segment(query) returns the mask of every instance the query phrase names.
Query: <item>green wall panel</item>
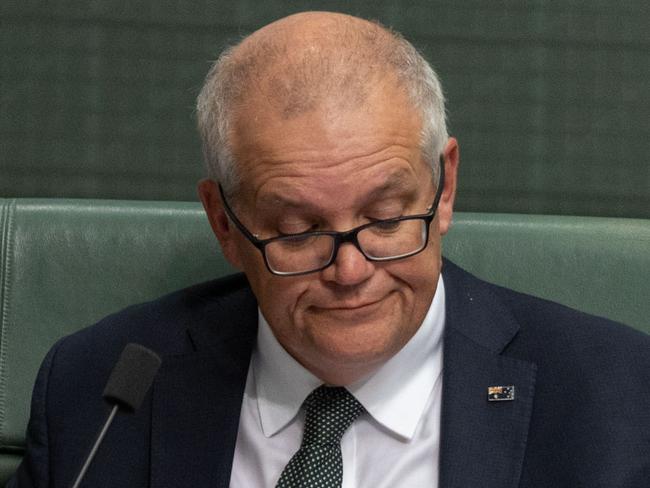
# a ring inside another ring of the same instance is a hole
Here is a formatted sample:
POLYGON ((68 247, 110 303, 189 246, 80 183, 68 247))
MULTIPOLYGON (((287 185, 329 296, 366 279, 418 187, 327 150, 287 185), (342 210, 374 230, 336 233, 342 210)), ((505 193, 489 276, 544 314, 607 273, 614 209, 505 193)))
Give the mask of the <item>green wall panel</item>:
POLYGON ((456 2, 415 0, 349 1, 235 1, 157 0, 126 2, 113 0, 79 1, 3 1, 0 5, 0 197, 23 196, 195 200, 195 181, 202 176, 200 148, 194 125, 193 103, 209 64, 226 45, 270 21, 290 13, 307 9, 337 10, 377 19, 399 30, 424 52, 441 76, 448 100, 450 130, 460 140, 462 157, 458 203, 459 210, 616 216, 650 218, 650 89, 650 5, 645 1, 566 0, 562 2, 469 0, 456 2))

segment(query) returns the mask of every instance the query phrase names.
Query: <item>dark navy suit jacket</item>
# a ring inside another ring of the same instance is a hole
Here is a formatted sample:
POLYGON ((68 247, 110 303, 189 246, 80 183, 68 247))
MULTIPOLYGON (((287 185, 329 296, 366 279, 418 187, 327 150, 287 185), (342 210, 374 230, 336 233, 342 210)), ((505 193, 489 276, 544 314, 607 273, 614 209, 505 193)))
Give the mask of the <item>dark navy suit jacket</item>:
MULTIPOLYGON (((614 323, 480 281, 445 260, 446 314, 441 431, 440 488, 506 488, 523 487, 650 488, 650 336, 614 323), (515 385, 514 401, 487 402, 488 386, 515 385)), ((84 487, 218 488, 228 486, 246 377, 257 328, 257 303, 243 275, 238 275, 182 290, 150 303, 133 306, 57 343, 44 361, 35 386, 25 459, 9 487, 70 487, 109 410, 100 396, 109 374, 126 342, 138 342, 162 354, 164 364, 145 402, 136 414, 117 416, 88 473, 84 487)))

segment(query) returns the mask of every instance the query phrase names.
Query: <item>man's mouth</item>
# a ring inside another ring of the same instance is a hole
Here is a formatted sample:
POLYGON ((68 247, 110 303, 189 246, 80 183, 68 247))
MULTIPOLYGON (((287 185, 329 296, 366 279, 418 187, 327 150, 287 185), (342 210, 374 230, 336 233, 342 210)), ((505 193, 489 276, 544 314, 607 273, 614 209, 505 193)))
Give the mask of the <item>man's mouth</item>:
POLYGON ((386 300, 390 294, 381 298, 361 301, 334 301, 323 306, 313 306, 314 309, 319 312, 332 312, 361 311, 370 310, 379 305, 386 300))

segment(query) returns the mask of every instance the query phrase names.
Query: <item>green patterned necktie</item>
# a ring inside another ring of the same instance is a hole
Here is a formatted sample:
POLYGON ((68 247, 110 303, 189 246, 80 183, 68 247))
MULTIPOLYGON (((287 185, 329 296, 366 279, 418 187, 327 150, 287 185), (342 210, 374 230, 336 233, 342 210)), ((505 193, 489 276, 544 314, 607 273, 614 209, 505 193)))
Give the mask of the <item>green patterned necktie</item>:
POLYGON ((343 387, 328 387, 324 385, 317 388, 308 396, 303 405, 306 409, 306 417, 303 438, 300 448, 291 459, 283 471, 275 488, 341 488, 343 469, 340 442, 345 431, 360 414, 365 411, 362 405, 343 387))

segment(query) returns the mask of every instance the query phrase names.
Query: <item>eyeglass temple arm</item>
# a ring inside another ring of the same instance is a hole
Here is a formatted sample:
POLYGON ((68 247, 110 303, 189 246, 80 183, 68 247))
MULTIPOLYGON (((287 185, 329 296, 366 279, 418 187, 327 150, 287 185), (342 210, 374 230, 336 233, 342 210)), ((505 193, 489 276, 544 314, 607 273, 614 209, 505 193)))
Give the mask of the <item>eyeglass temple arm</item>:
POLYGON ((263 247, 260 240, 246 228, 242 222, 237 218, 234 212, 230 206, 227 200, 223 189, 220 183, 218 185, 220 194, 224 207, 224 209, 228 217, 242 233, 252 244, 261 249, 263 247))
POLYGON ((435 195, 434 200, 431 206, 431 210, 435 213, 437 210, 438 205, 441 198, 442 192, 444 188, 445 178, 445 162, 444 157, 445 156, 441 155, 439 161, 439 176, 438 187, 435 195))

